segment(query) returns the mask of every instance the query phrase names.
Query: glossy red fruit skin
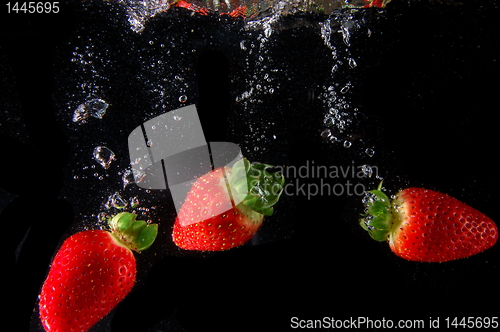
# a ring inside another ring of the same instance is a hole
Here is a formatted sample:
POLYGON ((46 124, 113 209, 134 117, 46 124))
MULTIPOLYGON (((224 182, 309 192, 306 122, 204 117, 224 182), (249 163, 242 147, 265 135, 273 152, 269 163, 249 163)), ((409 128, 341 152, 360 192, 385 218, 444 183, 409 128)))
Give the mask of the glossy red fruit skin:
POLYGON ((410 261, 431 262, 444 262, 472 256, 493 246, 498 238, 498 229, 494 222, 484 214, 462 202, 448 195, 422 188, 408 188, 399 192, 393 201, 394 217, 394 229, 389 236, 389 244, 392 251, 397 255, 410 261))
POLYGON ((237 207, 224 213, 198 223, 182 226, 178 221, 174 224, 173 237, 175 244, 180 247, 187 250, 210 251, 221 251, 231 249, 240 246, 249 241, 261 226, 263 218, 254 222, 248 222, 247 217, 237 207))
POLYGON ((186 250, 209 251, 223 251, 239 246, 250 240, 262 224, 263 215, 253 211, 241 203, 235 207, 231 207, 226 203, 230 201, 234 203, 228 196, 225 177, 230 174, 231 169, 226 167, 217 169, 199 178, 193 185, 175 221, 172 234, 174 243, 179 247, 186 250), (214 213, 214 207, 224 206, 225 204, 229 209, 221 213, 214 213))
POLYGON ((110 312, 131 290, 135 284, 136 270, 136 262, 132 251, 115 240, 111 233, 103 230, 90 230, 78 233, 66 239, 54 258, 49 272, 40 292, 39 301, 40 316, 43 326, 47 332, 85 332, 110 312))

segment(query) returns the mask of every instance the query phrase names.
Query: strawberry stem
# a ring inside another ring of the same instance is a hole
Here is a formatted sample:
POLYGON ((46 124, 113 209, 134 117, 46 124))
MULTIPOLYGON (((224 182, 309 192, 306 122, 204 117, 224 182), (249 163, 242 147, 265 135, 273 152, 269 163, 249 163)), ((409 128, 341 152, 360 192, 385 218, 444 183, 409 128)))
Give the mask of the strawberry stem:
POLYGON ((108 223, 111 228, 111 231, 114 237, 123 244, 130 249, 139 252, 145 250, 151 246, 156 238, 158 226, 157 224, 149 224, 141 220, 136 220, 137 214, 126 212, 121 212, 108 220, 108 223))
POLYGON ((271 171, 275 166, 259 163, 250 163, 245 157, 234 164, 232 168, 230 181, 229 183, 232 193, 236 196, 237 200, 259 213, 270 216, 274 213, 273 205, 277 203, 282 192, 285 179, 281 173, 271 171))
POLYGON ((382 180, 377 188, 377 189, 369 191, 366 206, 365 213, 360 220, 361 227, 367 231, 374 240, 381 241, 386 241, 391 230, 393 222, 392 213, 391 201, 387 195, 382 190, 382 180))

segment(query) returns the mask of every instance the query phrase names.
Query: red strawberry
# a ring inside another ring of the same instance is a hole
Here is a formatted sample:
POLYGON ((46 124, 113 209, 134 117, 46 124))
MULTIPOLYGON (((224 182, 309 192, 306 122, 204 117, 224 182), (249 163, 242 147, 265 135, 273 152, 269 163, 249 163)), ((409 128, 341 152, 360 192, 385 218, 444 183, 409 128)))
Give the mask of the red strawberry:
POLYGON ((208 15, 209 13, 209 11, 205 8, 201 7, 186 1, 182 0, 178 1, 176 1, 170 6, 175 7, 184 8, 198 13, 202 15, 208 15))
POLYGON ((379 241, 388 240, 391 250, 397 255, 408 260, 426 262, 443 262, 468 257, 481 252, 493 246, 498 238, 498 229, 494 222, 484 214, 448 195, 422 188, 409 188, 399 191, 391 202, 387 195, 381 191, 381 183, 378 189, 370 191, 371 196, 368 203, 366 216, 360 222, 361 226, 370 233, 371 237, 379 241))
POLYGON ((363 6, 363 8, 376 7, 382 8, 386 6, 391 0, 365 0, 365 1, 367 4, 363 6))
POLYGON ((136 276, 136 261, 131 250, 140 251, 148 248, 153 242, 157 233, 157 224, 148 225, 145 221, 135 220, 136 214, 125 212, 116 215, 109 222, 113 232, 101 230, 90 230, 76 233, 65 240, 52 262, 50 270, 39 295, 39 306, 40 318, 44 327, 47 332, 61 332, 65 331, 80 332, 86 331, 110 312, 130 292, 134 285, 136 276))
MULTIPOLYGON (((171 7, 185 8, 186 9, 198 13, 202 15, 207 15, 212 12, 208 9, 198 5, 182 0, 178 0, 171 4, 171 7)), ((246 17, 247 7, 243 5, 240 5, 234 9, 230 12, 225 13, 221 13, 221 15, 228 15, 235 18, 242 17, 242 18, 246 17)))
POLYGON ((245 18, 246 16, 247 11, 247 7, 243 5, 241 6, 239 6, 227 14, 228 15, 235 18, 242 17, 240 18, 245 18))
POLYGON ((224 167, 216 169, 198 178, 191 188, 179 212, 173 227, 173 242, 182 249, 205 251, 220 251, 230 249, 242 245, 252 238, 262 224, 264 215, 271 215, 273 211, 273 206, 278 200, 282 191, 284 180, 281 174, 268 172, 272 166, 264 164, 251 164, 245 158, 236 163, 232 168, 224 167))

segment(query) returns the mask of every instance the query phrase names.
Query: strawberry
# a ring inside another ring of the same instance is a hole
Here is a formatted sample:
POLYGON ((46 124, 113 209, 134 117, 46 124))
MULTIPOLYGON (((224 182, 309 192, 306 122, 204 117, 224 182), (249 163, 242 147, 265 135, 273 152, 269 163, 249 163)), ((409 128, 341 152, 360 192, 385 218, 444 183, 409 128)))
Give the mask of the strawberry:
POLYGON ((153 242, 157 233, 157 224, 148 224, 144 221, 135 220, 136 214, 125 212, 118 214, 109 220, 112 231, 98 230, 89 230, 76 233, 65 240, 53 260, 47 277, 41 289, 39 297, 39 310, 41 322, 47 332, 61 332, 65 331, 80 332, 86 331, 110 312, 130 292, 134 285, 136 276, 136 262, 132 250, 139 252, 149 247, 153 242))
POLYGON ((198 178, 192 186, 178 214, 173 227, 173 242, 182 249, 204 251, 218 251, 227 250, 241 245, 250 240, 262 224, 264 215, 273 215, 273 206, 278 200, 283 189, 284 179, 279 172, 269 172, 272 166, 264 164, 252 164, 246 159, 240 159, 232 168, 226 167, 218 168, 198 178))
POLYGON ((201 7, 186 1, 182 0, 178 1, 176 1, 172 4, 170 5, 173 7, 184 8, 198 13, 202 15, 208 15, 209 13, 209 11, 205 8, 201 7))
MULTIPOLYGON (((183 8, 198 13, 202 15, 208 15, 211 11, 208 9, 186 1, 182 0, 178 0, 171 4, 171 7, 183 8)), ((235 18, 242 17, 242 18, 246 17, 247 7, 243 5, 240 5, 234 9, 230 12, 224 13, 219 14, 222 15, 228 15, 235 18)), ((225 3, 220 7, 224 7, 225 3)))
POLYGON ((391 0, 365 0, 365 1, 367 4, 361 7, 365 8, 376 7, 382 8, 386 6, 391 0))
POLYGON ((366 215, 360 221, 361 226, 368 231, 372 238, 379 241, 388 240, 391 250, 397 255, 410 261, 431 262, 443 262, 468 257, 481 252, 493 246, 498 238, 498 228, 491 219, 479 211, 448 195, 427 189, 419 188, 409 188, 399 191, 391 202, 386 194, 381 191, 381 182, 378 188, 369 192, 370 196, 367 204, 366 215))
MULTIPOLYGON (((247 11, 247 7, 245 6, 239 6, 233 10, 226 14, 234 18, 239 18, 237 17, 245 18, 246 16, 247 11)), ((221 14, 222 15, 225 13, 221 14)))

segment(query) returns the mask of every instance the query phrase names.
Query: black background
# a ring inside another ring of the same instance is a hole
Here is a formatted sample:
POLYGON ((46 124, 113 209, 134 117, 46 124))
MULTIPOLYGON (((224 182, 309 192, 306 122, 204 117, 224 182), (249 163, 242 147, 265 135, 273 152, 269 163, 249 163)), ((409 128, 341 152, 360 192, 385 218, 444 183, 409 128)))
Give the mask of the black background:
MULTIPOLYGON (((500 260, 498 246, 473 257, 448 263, 432 264, 405 261, 392 254, 386 244, 371 241, 356 223, 362 209, 360 197, 325 197, 308 200, 304 197, 285 198, 275 211, 292 217, 293 233, 277 240, 207 256, 171 255, 161 251, 169 245, 152 246, 147 266, 136 288, 110 316, 94 327, 92 331, 186 331, 228 330, 233 331, 289 331, 291 318, 320 319, 325 316, 340 319, 363 316, 373 319, 424 319, 440 317, 442 326, 447 316, 500 316, 499 293, 500 260)), ((468 1, 463 4, 452 1, 394 1, 387 7, 384 20, 375 20, 378 42, 359 51, 361 66, 355 77, 360 87, 354 96, 374 121, 365 131, 377 145, 376 163, 385 170, 386 186, 393 194, 404 185, 417 184, 448 193, 466 202, 496 220, 500 220, 497 203, 500 198, 498 162, 500 150, 498 137, 499 11, 499 2, 468 1)), ((3 7, 0 35, 1 111, 0 142, 1 146, 0 221, 7 244, 3 250, 10 321, 17 326, 16 331, 37 330, 36 314, 30 324, 38 293, 53 254, 71 225, 77 223, 82 210, 61 196, 67 185, 65 174, 75 163, 68 128, 57 116, 57 91, 64 82, 54 63, 77 28, 83 23, 101 25, 103 17, 82 13, 79 5, 62 5, 60 14, 40 15, 7 14, 3 7)), ((225 65, 218 51, 209 50, 198 55, 199 110, 207 141, 239 138, 227 123, 207 126, 215 118, 225 120, 231 112, 228 98, 230 66, 225 65)), ((318 164, 332 162, 336 157, 325 155, 325 143, 316 139, 319 128, 311 128, 287 145, 286 158, 290 164, 301 165, 314 158, 318 164)), ((89 202, 96 200, 93 189, 81 187, 79 200, 89 202)), ((107 42, 113 44, 115 30, 101 32, 107 42)), ((125 135, 137 124, 124 119, 125 135)), ((350 159, 339 157, 340 164, 350 159)))

